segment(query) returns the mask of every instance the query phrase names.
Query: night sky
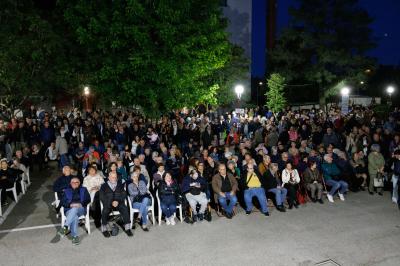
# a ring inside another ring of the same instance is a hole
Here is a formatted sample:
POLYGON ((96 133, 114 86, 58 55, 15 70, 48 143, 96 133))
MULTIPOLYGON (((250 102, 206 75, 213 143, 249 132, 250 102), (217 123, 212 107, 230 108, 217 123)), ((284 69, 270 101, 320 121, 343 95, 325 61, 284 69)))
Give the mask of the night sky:
MULTIPOLYGON (((370 51, 369 55, 376 57, 380 64, 389 65, 400 65, 400 30, 398 25, 400 24, 400 0, 359 0, 360 5, 367 10, 371 17, 375 19, 371 26, 375 36, 378 40, 378 44, 376 48, 370 51)), ((278 0, 278 19, 277 24, 279 30, 286 26, 287 26, 289 20, 288 7, 292 5, 297 1, 294 0, 278 0)))
MULTIPOLYGON (((361 7, 365 8, 374 20, 371 26, 373 31, 373 35, 377 40, 377 47, 368 52, 368 55, 375 57, 380 65, 395 65, 400 66, 400 30, 398 25, 400 24, 400 0, 359 0, 361 7)), ((256 36, 252 36, 252 66, 251 68, 252 76, 262 78, 265 72, 264 50, 265 44, 263 32, 263 27, 262 23, 255 23, 253 20, 252 28, 253 33, 256 32, 256 36)), ((288 8, 296 3, 296 0, 278 0, 277 28, 278 32, 288 25, 290 18, 288 12, 288 8)), ((255 12, 262 12, 265 17, 267 12, 264 11, 265 0, 253 0, 253 17, 255 12)))

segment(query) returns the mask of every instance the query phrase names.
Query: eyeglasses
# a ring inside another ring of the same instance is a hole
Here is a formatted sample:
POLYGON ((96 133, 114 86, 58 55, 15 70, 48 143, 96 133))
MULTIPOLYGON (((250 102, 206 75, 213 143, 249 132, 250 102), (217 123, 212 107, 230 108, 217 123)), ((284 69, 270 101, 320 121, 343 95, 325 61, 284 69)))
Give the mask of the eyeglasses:
POLYGON ((70 182, 74 184, 79 184, 81 182, 77 181, 73 181, 75 182, 70 182))

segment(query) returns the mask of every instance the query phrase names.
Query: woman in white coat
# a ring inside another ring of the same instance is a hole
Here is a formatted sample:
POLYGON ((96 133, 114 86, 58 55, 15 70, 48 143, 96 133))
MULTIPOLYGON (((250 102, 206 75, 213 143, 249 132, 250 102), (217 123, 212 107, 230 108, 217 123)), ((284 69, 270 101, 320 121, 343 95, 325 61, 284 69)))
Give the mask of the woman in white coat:
POLYGON ((292 163, 288 162, 287 161, 285 168, 282 172, 282 184, 288 191, 288 197, 289 209, 292 209, 294 205, 296 209, 297 208, 298 208, 299 203, 298 203, 296 198, 296 194, 298 187, 299 182, 300 184, 300 177, 297 170, 293 168, 292 163))

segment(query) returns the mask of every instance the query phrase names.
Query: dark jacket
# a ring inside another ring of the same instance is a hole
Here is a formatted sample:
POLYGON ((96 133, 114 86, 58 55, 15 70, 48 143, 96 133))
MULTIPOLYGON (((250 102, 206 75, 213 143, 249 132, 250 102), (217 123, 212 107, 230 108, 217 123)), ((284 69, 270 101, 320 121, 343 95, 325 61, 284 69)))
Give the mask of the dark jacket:
POLYGON ((122 184, 119 180, 116 187, 114 192, 107 183, 109 182, 105 182, 101 187, 99 193, 99 197, 105 208, 106 207, 111 208, 112 204, 113 201, 117 201, 120 204, 124 204, 126 197, 127 199, 127 194, 124 188, 124 184, 122 184))
POLYGON ((265 185, 264 187, 266 191, 270 190, 271 189, 277 188, 278 184, 277 180, 276 179, 272 174, 270 170, 269 169, 264 173, 263 178, 265 181, 265 185))
POLYGON ((180 196, 180 192, 179 185, 175 181, 169 186, 167 185, 165 181, 161 181, 158 188, 159 197, 162 202, 163 200, 164 199, 173 196, 176 198, 180 196))
MULTIPOLYGON (((0 170, 0 177, 5 176, 6 176, 8 181, 12 183, 13 183, 18 179, 19 175, 20 175, 24 173, 22 170, 11 168, 7 168, 7 170, 0 170)), ((3 193, 5 193, 4 191, 3 193)))
POLYGON ((60 203, 64 208, 64 213, 71 209, 69 205, 73 202, 74 194, 74 193, 78 193, 79 197, 79 200, 82 206, 85 210, 85 215, 86 213, 86 207, 91 201, 90 195, 87 190, 86 188, 82 186, 75 190, 70 187, 64 190, 63 196, 60 203))
POLYGON ((193 179, 190 175, 188 175, 183 179, 182 186, 182 192, 185 193, 193 193, 191 194, 196 195, 201 194, 197 192, 205 192, 206 188, 207 188, 207 184, 206 180, 202 177, 200 175, 197 179, 193 179), (191 187, 190 184, 194 182, 196 182, 200 183, 200 188, 191 187))
POLYGON ((58 193, 62 193, 64 190, 70 186, 70 182, 72 177, 71 175, 67 176, 63 175, 64 176, 61 176, 54 182, 53 187, 53 191, 58 193))

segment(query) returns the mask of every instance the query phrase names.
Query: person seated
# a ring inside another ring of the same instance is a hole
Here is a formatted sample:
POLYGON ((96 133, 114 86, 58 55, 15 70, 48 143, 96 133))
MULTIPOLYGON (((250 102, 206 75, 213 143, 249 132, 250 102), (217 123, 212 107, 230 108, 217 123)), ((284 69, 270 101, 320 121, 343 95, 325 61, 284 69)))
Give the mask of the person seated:
POLYGON ((292 164, 291 162, 287 162, 285 168, 282 172, 282 183, 284 187, 288 190, 288 199, 289 209, 292 209, 293 207, 298 208, 299 203, 297 201, 296 194, 300 180, 300 178, 297 170, 293 168, 292 164))
POLYGON ((125 166, 122 159, 118 159, 117 162, 117 167, 116 172, 117 170, 117 174, 121 179, 122 180, 118 179, 123 183, 127 181, 128 181, 128 174, 125 166))
POLYGON ((98 173, 96 168, 93 166, 89 166, 87 169, 88 175, 84 178, 83 183, 83 187, 86 187, 89 192, 92 203, 93 202, 96 194, 100 189, 101 186, 104 182, 104 178, 98 173))
POLYGON ((332 155, 331 154, 327 154, 325 155, 324 156, 324 162, 322 165, 323 176, 325 183, 327 186, 331 186, 331 190, 328 192, 327 197, 329 201, 329 202, 333 203, 334 202, 333 197, 338 190, 339 199, 343 201, 345 200, 344 195, 348 188, 348 184, 344 181, 342 180, 341 173, 339 169, 333 161, 332 155))
POLYGON ((361 151, 359 151, 354 153, 350 162, 353 172, 355 176, 356 182, 358 185, 355 189, 365 191, 367 177, 368 175, 368 171, 365 160, 364 159, 364 153, 361 151))
POLYGON ((306 187, 306 189, 310 191, 311 193, 311 199, 314 203, 318 201, 319 203, 323 204, 322 196, 323 188, 320 177, 320 173, 318 169, 317 168, 317 162, 314 161, 310 161, 309 164, 308 168, 304 171, 303 176, 304 183, 306 187))
POLYGON ((162 182, 163 177, 165 173, 165 167, 163 163, 159 163, 157 166, 157 172, 153 174, 153 185, 155 190, 158 185, 161 180, 162 182))
POLYGON ((85 215, 87 211, 86 207, 91 201, 90 196, 88 190, 84 187, 80 185, 80 180, 76 177, 71 178, 69 187, 65 189, 60 204, 64 209, 64 213, 66 217, 65 226, 59 229, 58 233, 62 238, 68 233, 68 227, 71 232, 72 240, 72 245, 80 245, 80 240, 78 234, 79 217, 85 215))
POLYGON ((193 222, 196 222, 197 220, 201 221, 204 219, 204 215, 207 207, 208 201, 206 193, 207 185, 207 181, 201 176, 199 174, 196 170, 192 170, 189 175, 184 178, 182 184, 182 192, 184 193, 187 200, 191 208, 193 213, 192 218, 193 216, 193 222), (197 204, 201 205, 199 211, 197 211, 197 204))
POLYGON ((131 201, 133 209, 139 209, 139 214, 138 219, 140 219, 142 228, 147 233, 149 230, 147 226, 148 220, 148 208, 151 204, 151 200, 150 193, 147 188, 146 183, 142 180, 139 179, 140 173, 140 168, 139 171, 134 171, 131 176, 132 182, 128 186, 128 190, 129 200, 131 201))
POLYGON ((212 188, 217 197, 219 203, 227 218, 232 220, 233 214, 233 209, 237 201, 236 192, 238 189, 238 184, 236 179, 232 174, 227 173, 225 164, 220 164, 218 167, 218 174, 214 175, 212 179, 212 188))
POLYGON ((251 212, 253 207, 252 201, 255 196, 258 200, 261 208, 261 212, 266 216, 269 216, 269 213, 267 205, 267 201, 265 193, 265 179, 261 176, 259 172, 254 169, 254 165, 250 164, 247 164, 246 168, 241 178, 242 187, 244 190, 244 198, 246 206, 246 213, 248 216, 251 212))
POLYGON ((3 158, 0 162, 0 189, 2 190, 1 197, 1 203, 2 205, 6 205, 8 204, 6 200, 6 189, 11 188, 13 187, 15 182, 19 179, 19 175, 23 174, 23 171, 18 169, 10 168, 8 165, 7 159, 3 158))
POLYGON ((165 216, 167 225, 175 225, 175 221, 174 217, 180 194, 179 186, 176 181, 172 178, 172 174, 168 171, 164 176, 162 181, 159 184, 158 190, 160 202, 160 206, 165 216))
POLYGON ((278 165, 277 163, 271 163, 268 170, 264 173, 264 176, 266 184, 266 191, 274 194, 278 211, 282 212, 286 212, 286 210, 283 204, 285 202, 287 194, 287 189, 283 187, 281 177, 280 179, 278 165))
POLYGON ((63 197, 64 190, 69 187, 70 182, 72 177, 73 177, 71 171, 71 167, 67 165, 68 166, 64 166, 62 170, 63 175, 57 178, 53 185, 53 191, 56 192, 59 200, 63 197))
POLYGON ((372 150, 368 156, 368 170, 370 179, 369 186, 369 192, 372 196, 374 193, 374 188, 376 188, 376 190, 380 196, 382 196, 383 186, 382 181, 380 185, 375 181, 382 180, 382 176, 384 175, 385 159, 380 151, 381 147, 377 144, 373 144, 370 149, 372 150))
POLYGON ((108 224, 109 213, 110 214, 114 208, 121 213, 122 219, 124 223, 124 228, 126 233, 129 237, 133 236, 130 226, 129 210, 125 203, 126 196, 126 192, 122 183, 118 180, 116 172, 110 172, 108 177, 108 181, 102 185, 99 192, 99 196, 100 200, 103 205, 103 210, 101 214, 101 230, 105 238, 109 238, 111 236, 110 231, 108 224))

